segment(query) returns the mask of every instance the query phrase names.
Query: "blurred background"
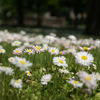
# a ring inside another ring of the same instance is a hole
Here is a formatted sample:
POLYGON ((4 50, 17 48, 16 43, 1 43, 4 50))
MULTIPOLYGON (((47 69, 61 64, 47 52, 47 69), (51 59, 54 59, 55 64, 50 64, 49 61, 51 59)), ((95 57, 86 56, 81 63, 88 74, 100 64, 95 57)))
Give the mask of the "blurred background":
MULTIPOLYGON (((47 29, 51 29, 58 30, 61 32, 62 32, 61 30, 65 30, 65 31, 69 30, 73 30, 69 32, 75 33, 73 32, 82 33, 83 33, 87 35, 99 35, 100 33, 100 9, 99 4, 100 6, 100 0, 0 0, 0 29, 5 28, 9 29, 13 28, 17 27, 15 28, 34 29, 38 28, 47 29)), ((54 31, 52 30, 52 32, 56 32, 54 31)))

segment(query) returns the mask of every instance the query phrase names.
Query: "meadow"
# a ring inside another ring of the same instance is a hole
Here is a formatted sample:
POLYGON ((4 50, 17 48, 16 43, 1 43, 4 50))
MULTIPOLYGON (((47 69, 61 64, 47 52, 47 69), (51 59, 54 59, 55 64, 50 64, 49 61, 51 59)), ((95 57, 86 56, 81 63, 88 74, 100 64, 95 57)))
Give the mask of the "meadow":
POLYGON ((86 38, 77 38, 77 36, 71 35, 60 37, 53 33, 48 34, 44 35, 36 35, 28 34, 24 31, 21 31, 17 33, 15 32, 11 33, 6 30, 2 31, 0 31, 0 100, 54 100, 100 100, 100 55, 99 57, 100 51, 100 39, 86 38))

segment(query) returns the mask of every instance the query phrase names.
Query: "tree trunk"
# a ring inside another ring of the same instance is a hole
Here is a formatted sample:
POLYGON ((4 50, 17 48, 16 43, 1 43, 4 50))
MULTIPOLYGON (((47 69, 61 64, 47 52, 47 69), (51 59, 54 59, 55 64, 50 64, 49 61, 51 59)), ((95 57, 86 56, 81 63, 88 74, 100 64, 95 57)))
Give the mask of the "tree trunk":
POLYGON ((87 24, 86 29, 86 33, 89 35, 96 35, 100 34, 100 0, 90 0, 90 3, 88 11, 87 24))
POLYGON ((36 3, 37 7, 36 11, 37 9, 36 13, 37 11, 37 26, 40 26, 38 27, 42 26, 42 9, 43 11, 42 7, 41 2, 37 1, 37 5, 36 3))
POLYGON ((17 15, 18 25, 21 26, 23 25, 23 20, 24 16, 23 11, 23 0, 17 0, 17 15))

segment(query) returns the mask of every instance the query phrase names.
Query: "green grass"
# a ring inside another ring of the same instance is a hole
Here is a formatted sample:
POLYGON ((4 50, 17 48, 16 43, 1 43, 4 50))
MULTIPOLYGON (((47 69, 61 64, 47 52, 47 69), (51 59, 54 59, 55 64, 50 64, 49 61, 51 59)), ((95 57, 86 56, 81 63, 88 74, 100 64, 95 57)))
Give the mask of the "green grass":
MULTIPOLYGON (((95 72, 99 72, 100 74, 100 58, 99 53, 100 55, 100 49, 91 50, 90 53, 93 55, 94 59, 94 64, 96 64, 97 68, 97 70, 94 70, 92 65, 90 69, 91 70, 89 70, 83 66, 81 66, 75 62, 75 58, 71 53, 64 55, 66 57, 66 61, 69 66, 67 69, 71 72, 68 74, 62 74, 57 70, 62 67, 59 67, 54 65, 52 61, 53 57, 55 57, 55 55, 52 55, 46 51, 42 53, 38 54, 29 55, 23 52, 19 57, 27 58, 25 59, 28 60, 33 63, 33 66, 29 69, 32 74, 32 76, 30 77, 26 76, 25 71, 20 71, 20 69, 14 65, 9 62, 7 58, 12 57, 16 56, 12 54, 13 50, 17 47, 13 47, 12 48, 11 43, 3 42, 1 43, 0 43, 6 51, 6 53, 4 54, 0 54, 0 63, 4 66, 12 67, 14 70, 14 75, 10 76, 3 73, 0 74, 0 100, 39 100, 100 100, 100 99, 95 99, 95 95, 98 93, 100 93, 100 87, 99 89, 100 83, 99 81, 96 89, 94 90, 92 90, 92 94, 91 95, 85 94, 82 90, 85 86, 81 88, 75 88, 70 84, 68 82, 69 78, 72 78, 73 76, 78 78, 76 75, 77 72, 81 70, 83 70, 89 73, 95 72), (13 87, 10 85, 10 81, 12 78, 17 79, 22 79, 23 84, 23 88, 21 89, 17 89, 13 87), (45 74, 49 74, 49 72, 52 76, 52 78, 48 84, 46 85, 41 84, 41 77, 45 74), (31 82, 27 83, 26 84, 26 80, 28 80, 31 82), (47 71, 43 71, 43 68, 47 69, 45 70, 47 71), (75 74, 71 74, 72 71, 75 74)), ((60 50, 62 49, 61 47, 60 50)), ((56 55, 59 56, 61 55, 56 55)), ((53 47, 53 44, 52 45, 53 47)))

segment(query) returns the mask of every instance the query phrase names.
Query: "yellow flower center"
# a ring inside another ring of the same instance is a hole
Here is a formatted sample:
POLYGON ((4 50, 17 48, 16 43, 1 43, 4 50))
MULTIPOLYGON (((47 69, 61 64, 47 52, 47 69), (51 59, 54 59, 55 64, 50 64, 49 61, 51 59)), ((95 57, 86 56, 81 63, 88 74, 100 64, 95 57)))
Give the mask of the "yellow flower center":
POLYGON ((51 39, 51 37, 48 38, 51 39))
POLYGON ((74 83, 77 84, 78 84, 78 81, 75 80, 74 83))
POLYGON ((89 75, 88 77, 87 75, 86 80, 90 82, 91 81, 91 77, 89 75))
POLYGON ((16 83, 19 83, 19 80, 15 80, 16 83))
POLYGON ((26 62, 22 60, 19 62, 22 64, 26 64, 26 62))
POLYGON ((80 57, 84 60, 87 60, 87 56, 82 56, 80 57))
POLYGON ((3 69, 6 69, 6 66, 3 66, 3 69))
POLYGON ((13 58, 12 58, 9 60, 13 61, 13 58))
POLYGON ((40 47, 36 46, 36 49, 40 50, 40 47))
POLYGON ((58 52, 61 54, 63 52, 58 52))
POLYGON ((18 50, 14 51, 18 53, 20 51, 18 50))
POLYGON ((18 44, 18 42, 15 42, 15 44, 18 44))
POLYGON ((29 52, 33 52, 31 50, 27 50, 29 52))
POLYGON ((55 52, 55 50, 52 50, 52 52, 55 52))
POLYGON ((94 69, 96 70, 98 68, 95 67, 94 69))
POLYGON ((72 48, 70 51, 73 52, 72 48))
POLYGON ((61 60, 58 61, 62 64, 63 64, 63 61, 61 60))
POLYGON ((84 50, 88 50, 88 48, 87 47, 83 47, 84 50))
POLYGON ((66 70, 62 69, 63 72, 66 72, 64 71, 66 70))
POLYGON ((28 75, 31 75, 30 71, 29 73, 28 71, 28 75))
POLYGON ((0 52, 3 52, 3 50, 0 50, 0 52))
POLYGON ((64 46, 67 46, 67 44, 64 44, 64 46))
POLYGON ((97 74, 94 76, 98 77, 100 75, 97 74))

